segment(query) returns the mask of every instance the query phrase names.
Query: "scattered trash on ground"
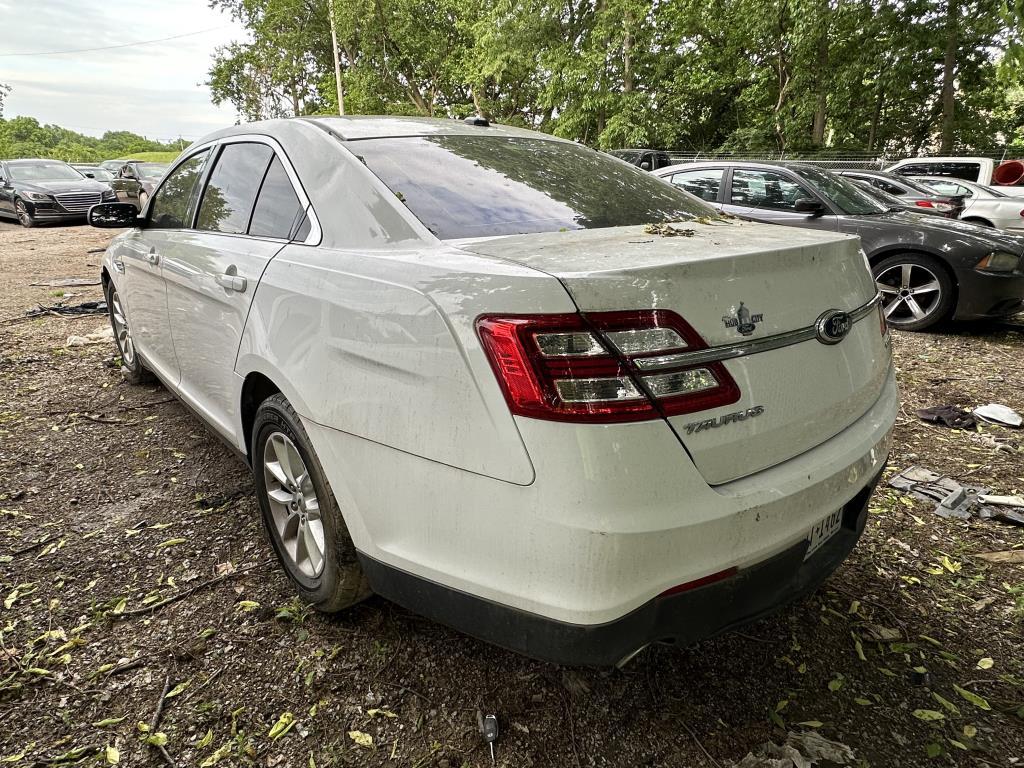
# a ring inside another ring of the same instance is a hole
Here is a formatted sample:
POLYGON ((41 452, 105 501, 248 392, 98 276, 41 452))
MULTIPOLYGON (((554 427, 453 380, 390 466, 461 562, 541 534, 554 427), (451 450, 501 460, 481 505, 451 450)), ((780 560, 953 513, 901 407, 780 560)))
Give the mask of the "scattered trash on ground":
POLYGON ((1020 427, 1024 421, 1019 413, 1004 405, 992 403, 976 408, 972 411, 974 415, 986 421, 1012 427, 1020 427))
POLYGON ((979 495, 979 500, 986 504, 991 504, 1001 506, 1024 507, 1024 497, 1017 495, 1010 496, 990 495, 979 495))
POLYGON ((1024 564, 1024 549, 1018 550, 1010 550, 989 552, 985 552, 973 555, 972 557, 988 562, 997 563, 1024 564))
POLYGON ((114 337, 112 328, 109 326, 101 326, 87 335, 71 335, 67 337, 66 347, 75 347, 112 342, 114 337))
POLYGON ((735 768, 812 768, 827 760, 830 765, 852 765, 857 758, 851 748, 844 744, 830 740, 813 731, 801 732, 789 732, 786 742, 781 746, 768 742, 746 756, 743 760, 735 764, 735 768))
POLYGON ((37 308, 26 311, 26 317, 36 317, 44 315, 71 316, 101 314, 106 314, 107 310, 107 304, 103 301, 89 301, 77 305, 67 306, 62 304, 58 304, 51 306, 37 305, 37 308))
POLYGON ((37 283, 30 283, 30 286, 37 287, 70 287, 99 286, 102 281, 98 278, 65 277, 67 278, 59 278, 37 283))
POLYGON ((982 499, 990 491, 989 487, 962 484, 950 477, 939 474, 920 466, 915 465, 893 476, 889 481, 890 486, 905 492, 918 499, 937 503, 934 512, 940 516, 961 519, 976 517, 983 519, 996 518, 1019 525, 1024 525, 1024 509, 1020 512, 1014 511, 1013 506, 985 503, 982 499))
POLYGON ((960 429, 975 429, 977 424, 976 419, 968 412, 952 406, 936 406, 917 410, 916 415, 923 420, 930 423, 943 424, 948 427, 960 429))
POLYGON ((688 228, 684 229, 673 227, 671 224, 660 223, 656 224, 649 224, 644 228, 644 232, 648 234, 660 235, 664 237, 671 237, 678 236, 691 237, 695 235, 696 230, 688 228))

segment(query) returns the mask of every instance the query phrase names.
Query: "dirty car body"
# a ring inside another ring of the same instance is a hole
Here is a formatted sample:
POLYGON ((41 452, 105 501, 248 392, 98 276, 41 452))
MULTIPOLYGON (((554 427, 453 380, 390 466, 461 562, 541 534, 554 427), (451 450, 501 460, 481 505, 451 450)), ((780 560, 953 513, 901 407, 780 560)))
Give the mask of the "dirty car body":
MULTIPOLYGON (((317 118, 257 123, 216 132, 182 154, 132 228, 114 240, 104 258, 103 279, 126 317, 131 352, 254 467, 258 493, 265 468, 259 415, 269 402, 290 403, 309 439, 300 459, 323 466, 318 503, 336 499, 357 566, 372 591, 463 632, 532 656, 563 663, 611 665, 653 642, 689 643, 752 620, 815 588, 849 553, 863 530, 868 499, 886 460, 898 402, 887 333, 871 276, 855 237, 724 220, 694 197, 598 152, 541 134, 510 128, 411 118, 317 118), (262 204, 274 168, 279 182, 276 209, 262 204), (271 213, 280 226, 254 230, 271 213)), ((314 595, 319 583, 301 575, 292 576, 302 595, 314 595)), ((295 564, 268 531, 289 575, 295 564)))

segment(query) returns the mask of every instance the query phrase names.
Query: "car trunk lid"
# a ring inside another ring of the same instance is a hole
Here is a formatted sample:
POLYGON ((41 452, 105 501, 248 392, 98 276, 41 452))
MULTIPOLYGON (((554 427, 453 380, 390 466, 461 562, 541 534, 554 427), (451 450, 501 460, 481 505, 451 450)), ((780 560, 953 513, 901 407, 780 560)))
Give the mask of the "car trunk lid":
POLYGON ((877 400, 890 370, 890 355, 877 313, 869 306, 876 290, 856 237, 730 220, 712 222, 583 230, 455 241, 464 250, 533 267, 559 278, 582 313, 656 308, 676 312, 695 329, 713 351, 729 353, 723 363, 740 389, 740 399, 732 405, 671 417, 667 420, 707 482, 716 485, 754 473, 815 447, 856 421, 877 400), (837 344, 822 343, 812 334, 816 321, 830 309, 850 313, 860 309, 860 317, 837 344), (759 352, 767 339, 783 344, 759 352))

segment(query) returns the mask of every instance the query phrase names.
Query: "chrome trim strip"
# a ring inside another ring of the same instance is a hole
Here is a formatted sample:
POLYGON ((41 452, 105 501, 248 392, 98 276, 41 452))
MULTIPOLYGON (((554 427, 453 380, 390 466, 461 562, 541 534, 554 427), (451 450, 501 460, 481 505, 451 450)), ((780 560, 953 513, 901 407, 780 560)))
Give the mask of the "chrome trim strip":
MULTIPOLYGON (((818 336, 816 326, 810 326, 771 336, 674 355, 648 358, 649 365, 644 365, 644 358, 637 358, 632 361, 644 372, 653 372, 668 368, 699 365, 711 362, 717 362, 776 349, 814 339, 818 336)), ((862 320, 872 312, 882 299, 880 291, 869 302, 849 312, 852 324, 862 320)))

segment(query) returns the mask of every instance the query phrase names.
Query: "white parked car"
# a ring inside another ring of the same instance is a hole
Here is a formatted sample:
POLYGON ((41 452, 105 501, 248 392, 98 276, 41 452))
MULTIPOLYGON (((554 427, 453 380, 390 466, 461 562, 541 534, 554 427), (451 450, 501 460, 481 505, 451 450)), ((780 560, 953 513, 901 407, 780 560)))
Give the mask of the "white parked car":
POLYGON ((607 155, 551 136, 475 122, 388 117, 292 119, 234 127, 210 135, 183 152, 140 215, 123 202, 92 208, 92 224, 131 227, 114 239, 103 260, 102 275, 126 377, 135 381, 152 372, 248 461, 270 541, 302 597, 323 610, 340 610, 373 592, 493 643, 556 662, 611 665, 653 642, 688 643, 756 618, 813 589, 849 554, 864 526, 868 499, 885 463, 898 403, 888 339, 873 281, 855 237, 726 220, 691 195, 607 155))
MULTIPOLYGON (((956 180, 972 181, 984 185, 993 185, 995 171, 998 165, 993 159, 985 157, 966 157, 943 156, 939 157, 920 157, 903 159, 884 170, 888 172, 904 176, 938 176, 956 180)), ((1013 186, 999 186, 1005 193, 1014 197, 1024 196, 1024 186, 1017 185, 1013 186)))
POLYGON ((1006 187, 993 187, 953 178, 932 176, 913 177, 918 181, 927 185, 940 194, 951 196, 963 196, 965 206, 959 217, 963 221, 1012 231, 1017 234, 1024 233, 1024 200, 1005 194, 1006 187))

